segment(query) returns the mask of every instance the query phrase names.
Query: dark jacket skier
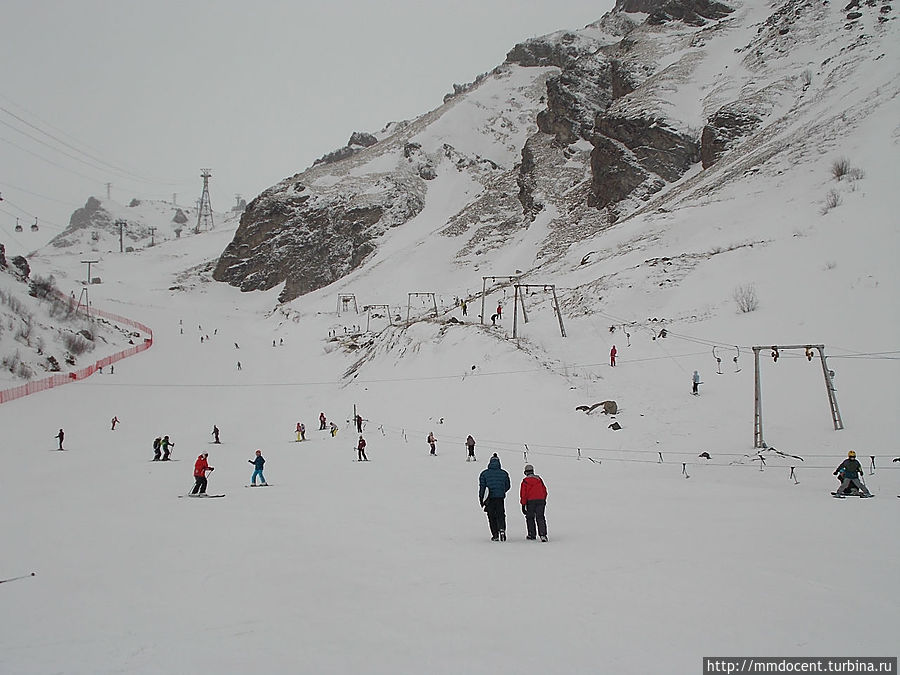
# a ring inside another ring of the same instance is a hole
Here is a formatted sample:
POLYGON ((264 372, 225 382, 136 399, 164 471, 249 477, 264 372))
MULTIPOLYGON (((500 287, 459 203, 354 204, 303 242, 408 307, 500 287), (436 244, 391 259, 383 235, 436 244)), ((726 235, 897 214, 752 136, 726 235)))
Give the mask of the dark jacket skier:
POLYGON ((162 441, 161 437, 156 437, 153 443, 154 456, 153 461, 159 461, 161 457, 161 441, 162 441))
POLYGON ((859 477, 862 472, 862 468, 856 457, 856 452, 852 450, 848 452, 848 458, 841 463, 834 472, 834 476, 842 475, 843 479, 841 485, 834 496, 843 498, 844 494, 851 486, 855 486, 863 495, 867 497, 871 495, 867 488, 861 481, 859 477))
POLYGON ((363 436, 360 434, 357 447, 358 453, 358 461, 369 461, 367 457, 365 452, 366 442, 363 436))
POLYGON ((472 435, 468 435, 465 444, 467 448, 468 452, 466 461, 475 461, 475 440, 472 435))
POLYGON ((64 450, 63 445, 64 436, 65 436, 64 432, 62 428, 60 428, 58 433, 54 438, 58 439, 59 445, 58 450, 64 450))
POLYGON ((488 468, 480 473, 479 480, 479 502, 487 514, 492 537, 492 541, 506 541, 505 496, 511 485, 508 473, 502 469, 500 461, 495 452, 489 461, 488 468))

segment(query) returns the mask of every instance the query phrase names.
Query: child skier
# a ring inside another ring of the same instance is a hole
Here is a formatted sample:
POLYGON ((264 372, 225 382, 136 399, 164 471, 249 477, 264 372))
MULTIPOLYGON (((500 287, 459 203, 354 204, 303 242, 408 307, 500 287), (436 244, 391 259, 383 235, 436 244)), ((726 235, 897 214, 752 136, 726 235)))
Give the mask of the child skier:
POLYGON ((465 443, 468 452, 467 456, 466 461, 476 461, 475 452, 474 453, 475 445, 475 440, 472 435, 468 435, 465 443))
POLYGON ((261 486, 266 486, 267 483, 263 474, 263 469, 265 462, 264 458, 261 454, 261 450, 257 449, 255 453, 255 458, 247 461, 255 466, 255 467, 251 480, 251 487, 256 487, 256 479, 259 475, 261 486))
POLYGON ((856 452, 852 450, 848 452, 848 458, 843 461, 834 472, 835 476, 842 474, 843 478, 841 485, 834 496, 838 498, 844 498, 844 494, 850 486, 855 486, 860 492, 862 497, 869 497, 873 496, 859 478, 862 472, 862 468, 856 457, 856 452))
POLYGON ((174 443, 170 441, 169 436, 165 435, 160 443, 160 447, 163 452, 162 461, 169 461, 171 452, 171 448, 174 448, 174 443))

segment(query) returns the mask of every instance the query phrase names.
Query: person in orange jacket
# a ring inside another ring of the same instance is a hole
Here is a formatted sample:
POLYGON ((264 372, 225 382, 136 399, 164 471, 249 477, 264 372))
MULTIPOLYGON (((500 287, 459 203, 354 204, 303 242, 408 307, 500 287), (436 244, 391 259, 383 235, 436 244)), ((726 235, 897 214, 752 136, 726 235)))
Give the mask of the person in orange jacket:
POLYGON ((199 455, 194 468, 195 484, 190 494, 205 494, 208 480, 207 477, 207 472, 212 472, 214 467, 209 466, 207 459, 208 453, 203 452, 199 455))
POLYGON ((547 528, 545 516, 545 511, 547 495, 547 489, 540 476, 534 474, 534 470, 532 464, 527 464, 524 468, 525 477, 522 482, 520 489, 520 500, 522 507, 522 511, 526 518, 527 540, 535 540, 538 534, 542 542, 547 542, 547 528))

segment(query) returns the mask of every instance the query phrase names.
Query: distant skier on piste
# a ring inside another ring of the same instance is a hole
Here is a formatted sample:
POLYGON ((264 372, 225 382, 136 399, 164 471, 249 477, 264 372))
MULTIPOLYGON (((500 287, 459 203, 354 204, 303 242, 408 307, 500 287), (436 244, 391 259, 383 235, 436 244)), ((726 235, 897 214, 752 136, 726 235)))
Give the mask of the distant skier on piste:
POLYGON ((357 430, 358 433, 362 433, 363 429, 363 419, 360 414, 356 414, 354 419, 356 424, 357 430))
POLYGON ((265 460, 261 453, 261 450, 257 449, 255 452, 255 458, 247 461, 255 466, 251 481, 251 486, 255 488, 257 476, 260 478, 260 484, 265 487, 267 484, 266 480, 263 474, 263 469, 265 462, 265 460))
POLYGON ((156 437, 153 443, 153 447, 154 453, 153 461, 160 461, 161 455, 161 444, 162 440, 161 437, 156 437))
POLYGON ((616 362, 617 350, 615 345, 614 344, 611 348, 610 353, 610 364, 613 368, 614 367, 616 366, 616 362))
POLYGON ((498 303, 496 311, 496 316, 497 314, 498 319, 502 319, 502 304, 498 303))
POLYGON ((472 435, 468 435, 465 444, 467 448, 467 456, 466 461, 476 461, 475 452, 475 448, 476 442, 472 435))
POLYGON ((522 512, 526 519, 527 540, 535 540, 538 534, 542 542, 547 542, 547 526, 545 516, 546 499, 548 494, 547 489, 540 476, 534 474, 534 467, 530 464, 526 464, 524 468, 524 478, 520 487, 520 501, 522 508, 522 512))
POLYGON ((64 450, 63 443, 65 435, 64 430, 60 427, 58 434, 54 438, 58 439, 58 446, 59 444, 58 450, 64 450))
POLYGON ((215 444, 220 444, 220 431, 216 425, 215 424, 211 433, 213 435, 215 444))
POLYGON ((851 450, 848 453, 848 458, 841 463, 834 472, 835 476, 842 474, 843 478, 841 485, 834 496, 838 498, 844 498, 844 494, 851 486, 855 486, 860 492, 862 497, 870 497, 872 496, 865 485, 861 481, 859 476, 862 472, 862 468, 856 457, 855 451, 851 450))
POLYGON ((319 429, 322 430, 326 430, 327 426, 326 425, 327 419, 324 413, 325 412, 320 412, 319 421, 320 421, 320 425, 319 429))
POLYGON ((302 422, 297 422, 295 432, 296 430, 296 441, 299 442, 305 440, 305 426, 302 422))
POLYGON ((698 371, 694 370, 692 377, 692 395, 699 395, 699 386, 702 382, 701 383, 701 378, 698 371))
POLYGON ((508 473, 502 469, 498 456, 495 452, 489 461, 488 468, 481 472, 479 479, 479 503, 486 512, 493 541, 506 541, 505 496, 511 485, 508 473))
POLYGON ((207 476, 207 472, 212 472, 214 467, 209 466, 207 459, 208 453, 203 452, 199 456, 195 463, 194 472, 195 484, 191 491, 191 494, 205 494, 208 481, 207 476))
POLYGON ((337 434, 339 429, 337 425, 332 421, 330 424, 330 433, 332 437, 336 437, 337 434))
POLYGON ((171 442, 168 435, 165 435, 161 441, 160 446, 163 452, 162 461, 170 461, 171 448, 175 446, 174 442, 171 442))
POLYGON ((360 434, 357 446, 358 456, 358 461, 369 461, 367 457, 365 452, 366 442, 363 436, 360 434))
POLYGON ((436 439, 433 433, 434 432, 430 432, 426 440, 430 447, 430 455, 436 455, 436 439))
POLYGON ((116 426, 119 422, 118 416, 114 416, 111 420, 111 430, 115 431, 116 426))

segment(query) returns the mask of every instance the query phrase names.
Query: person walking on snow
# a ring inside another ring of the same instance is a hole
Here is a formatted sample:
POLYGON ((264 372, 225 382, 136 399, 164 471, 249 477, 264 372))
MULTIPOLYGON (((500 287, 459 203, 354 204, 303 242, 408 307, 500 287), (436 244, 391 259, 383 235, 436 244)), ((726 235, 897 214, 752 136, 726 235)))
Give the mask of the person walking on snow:
POLYGON ((430 432, 427 438, 427 441, 430 447, 430 454, 434 456, 436 453, 436 439, 434 436, 433 432, 430 432))
POLYGON ((467 316, 467 304, 465 300, 462 300, 461 305, 462 316, 467 316))
POLYGON ((319 429, 321 430, 325 430, 326 428, 326 423, 327 419, 324 413, 325 412, 320 412, 319 421, 320 421, 320 425, 319 429))
POLYGON ((367 457, 365 452, 366 442, 363 436, 360 434, 357 447, 358 455, 358 461, 369 461, 367 457))
POLYGON ((698 370, 694 370, 692 378, 692 395, 699 395, 699 385, 701 384, 701 380, 698 370))
POLYGON ((195 463, 194 472, 195 484, 190 494, 205 494, 208 481, 207 476, 207 472, 212 472, 214 467, 209 466, 207 459, 208 453, 203 452, 199 456, 195 463))
POLYGON ((844 493, 851 485, 856 487, 860 491, 864 497, 870 497, 872 496, 865 485, 861 481, 859 477, 862 472, 862 468, 856 457, 856 452, 852 450, 848 452, 848 458, 843 461, 834 472, 835 476, 842 474, 843 478, 841 485, 834 496, 840 498, 844 498, 844 493))
POLYGON ((536 540, 536 534, 540 536, 542 543, 547 541, 547 528, 545 516, 545 511, 547 495, 547 489, 540 476, 534 474, 534 470, 532 464, 527 464, 524 468, 525 477, 521 483, 520 492, 520 502, 522 506, 522 511, 526 518, 527 540, 536 540))
POLYGON ((261 485, 266 487, 267 483, 263 474, 263 469, 265 462, 265 460, 261 453, 261 450, 257 449, 255 453, 255 458, 247 461, 252 464, 253 464, 255 468, 251 480, 251 486, 256 487, 256 479, 259 475, 261 485))
POLYGON ((117 416, 114 416, 111 421, 111 430, 115 431, 116 424, 119 423, 117 416))
POLYGON ((615 345, 613 345, 610 351, 610 365, 614 367, 616 366, 616 360, 617 350, 615 345))
POLYGON ((508 473, 502 469, 500 461, 495 452, 489 461, 488 468, 481 472, 479 479, 479 503, 486 512, 493 541, 506 541, 506 535, 505 496, 511 485, 508 473))
POLYGON ((62 428, 60 428, 58 433, 54 438, 58 439, 58 441, 59 445, 58 450, 64 450, 63 445, 64 436, 65 436, 64 432, 62 428))
POLYGON ((162 441, 161 437, 156 437, 153 443, 154 457, 152 461, 160 461, 161 455, 161 441, 162 441))
POLYGON ((162 440, 160 446, 163 452, 162 461, 169 461, 169 457, 171 452, 171 448, 174 448, 174 443, 169 440, 169 436, 165 435, 162 440))
POLYGON ((475 440, 472 435, 468 435, 465 443, 468 452, 467 456, 466 461, 476 461, 475 452, 475 440))

